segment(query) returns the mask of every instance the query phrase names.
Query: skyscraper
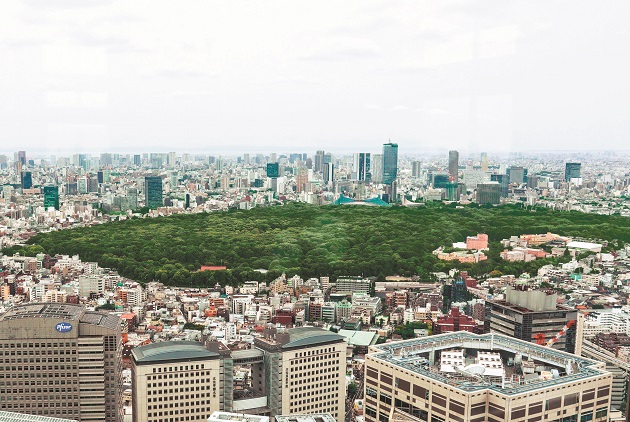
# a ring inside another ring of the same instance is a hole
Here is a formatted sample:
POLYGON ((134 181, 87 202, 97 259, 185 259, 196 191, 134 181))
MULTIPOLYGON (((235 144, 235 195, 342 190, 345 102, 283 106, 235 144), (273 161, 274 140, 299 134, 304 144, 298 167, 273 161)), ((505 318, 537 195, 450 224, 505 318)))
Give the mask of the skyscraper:
POLYGON ((134 161, 134 165, 137 166, 141 166, 141 156, 139 154, 135 154, 133 159, 134 161))
POLYGON ((485 172, 486 171, 488 171, 488 158, 487 153, 483 152, 481 154, 481 170, 485 172))
POLYGON ((163 206, 162 178, 159 176, 146 176, 145 179, 144 193, 145 195, 145 206, 151 209, 163 206))
POLYGON ((476 189, 476 202, 481 205, 486 204, 499 204, 502 192, 501 191, 502 188, 500 183, 496 181, 491 181, 489 182, 481 183, 477 184, 476 189))
POLYGON ((268 163, 266 167, 267 177, 274 178, 280 177, 279 176, 279 163, 275 162, 270 162, 272 163, 268 163))
POLYGON ((354 175, 355 180, 362 181, 371 181, 370 164, 370 153, 354 153, 354 161, 353 165, 354 175))
POLYGON ((449 173, 449 177, 451 181, 457 181, 458 179, 459 167, 459 155, 458 151, 454 150, 450 150, 452 151, 449 151, 449 162, 448 167, 449 173))
POLYGON ((343 422, 345 413, 344 403, 345 375, 345 353, 346 343, 342 336, 319 328, 302 327, 285 330, 279 330, 274 327, 267 327, 263 333, 263 337, 254 338, 254 346, 264 354, 263 362, 252 365, 252 380, 257 392, 266 394, 271 416, 298 413, 317 413, 324 412, 331 413, 338 422, 343 422))
POLYGON ((323 169, 325 151, 321 150, 320 150, 316 152, 314 164, 314 172, 321 172, 323 169))
POLYGON ((24 151, 18 151, 17 155, 19 163, 20 162, 24 167, 26 164, 26 152, 24 151))
POLYGON ((572 179, 581 177, 581 163, 573 162, 567 162, 565 165, 565 181, 569 181, 572 179))
POLYGON ((85 422, 90 421, 123 422, 122 390, 122 348, 120 319, 115 315, 89 311, 80 305, 53 303, 32 303, 13 307, 0 316, 0 404, 2 410, 29 414, 69 418, 85 422))
POLYGON ((22 189, 31 189, 32 187, 32 173, 29 171, 23 171, 21 174, 21 181, 22 189))
POLYGON ((59 193, 58 186, 44 186, 43 190, 44 198, 44 208, 47 209, 51 207, 59 211, 59 193))
POLYGON ((419 178, 421 174, 421 162, 419 161, 413 161, 412 164, 412 177, 415 178, 419 178))
POLYGON ((383 177, 383 154, 373 154, 371 157, 370 169, 371 175, 371 179, 373 183, 382 183, 383 177))
POLYGON ((382 184, 391 184, 397 177, 398 145, 390 142, 383 145, 383 175, 382 184))
POLYGON ((324 163, 323 178, 324 183, 328 184, 334 182, 334 165, 331 163, 324 163))

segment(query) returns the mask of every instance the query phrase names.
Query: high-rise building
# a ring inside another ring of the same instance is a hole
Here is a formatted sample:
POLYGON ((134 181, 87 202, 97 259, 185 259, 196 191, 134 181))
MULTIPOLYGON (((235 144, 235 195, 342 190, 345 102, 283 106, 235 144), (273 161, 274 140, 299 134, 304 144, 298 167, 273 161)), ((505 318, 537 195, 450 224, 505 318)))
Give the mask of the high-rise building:
POLYGON ((254 346, 264 354, 263 362, 252 366, 252 378, 254 387, 258 389, 258 393, 266 394, 271 416, 301 413, 331 413, 337 422, 343 422, 345 414, 344 398, 345 394, 345 365, 346 343, 342 336, 319 328, 304 327, 281 330, 269 326, 263 333, 263 337, 254 338, 254 346))
POLYGON ((272 163, 267 163, 266 169, 267 175, 267 177, 274 178, 276 178, 280 176, 279 167, 279 163, 275 162, 270 162, 272 163))
POLYGON ((607 421, 611 399, 612 376, 605 368, 604 363, 530 343, 500 334, 477 334, 461 331, 371 346, 365 357, 364 408, 365 421, 480 422, 573 421, 607 421))
POLYGON ((581 163, 573 162, 567 162, 565 165, 565 181, 569 182, 572 179, 580 178, 581 176, 581 163))
POLYGON ((450 150, 449 153, 449 160, 448 167, 449 177, 451 181, 457 181, 459 172, 459 153, 455 150, 450 150))
POLYGON ((480 183, 476 185, 476 202, 481 205, 487 204, 491 204, 495 205, 500 203, 501 193, 501 186, 499 182, 491 182, 480 183))
POLYGON ((141 159, 141 155, 137 154, 135 154, 133 160, 134 166, 141 166, 142 162, 141 159))
POLYGON ((144 193, 145 197, 145 206, 150 209, 154 209, 163 206, 163 195, 162 178, 159 176, 146 176, 145 179, 144 193))
POLYGON ((391 184, 397 178, 398 164, 398 145, 390 142, 383 145, 383 173, 382 184, 391 184))
POLYGON ((575 354, 577 310, 557 304, 557 294, 539 290, 531 290, 526 286, 517 286, 516 288, 508 287, 505 294, 505 300, 486 301, 485 332, 501 333, 519 339, 535 343, 546 343, 560 333, 568 324, 568 330, 553 343, 553 348, 575 354))
POLYGON ((13 307, 0 316, 0 410, 30 414, 74 419, 83 422, 92 421, 123 422, 122 388, 122 365, 121 358, 122 348, 120 319, 114 315, 88 311, 81 305, 54 303, 33 303, 13 307))
POLYGON ((323 180, 325 184, 333 183, 335 181, 334 176, 334 164, 330 163, 324 163, 323 176, 323 180))
POLYGON ((323 169, 325 151, 321 150, 320 150, 316 152, 315 159, 313 164, 314 164, 313 168, 314 172, 321 172, 323 169))
POLYGON ((482 152, 481 155, 481 170, 485 172, 489 171, 488 170, 488 156, 486 152, 482 152))
POLYGON ((221 354, 208 350, 202 342, 182 341, 165 341, 135 348, 132 352, 132 392, 133 422, 146 422, 179 421, 205 422, 212 412, 223 410, 224 389, 223 364, 221 354))
POLYGON ((421 162, 419 161, 413 161, 412 164, 412 176, 413 178, 417 178, 421 177, 421 162))
POLYGON ((27 164, 26 159, 26 152, 24 151, 18 151, 17 156, 17 161, 23 166, 25 166, 27 164))
POLYGON ((364 181, 368 182, 371 180, 370 165, 370 153, 355 153, 354 156, 353 170, 354 172, 354 179, 360 181, 364 181))
POLYGON ((31 189, 33 184, 32 181, 32 173, 29 171, 22 171, 21 176, 21 183, 22 189, 31 189))
POLYGON ((373 154, 371 158, 371 164, 370 162, 371 172, 371 179, 373 183, 383 183, 383 154, 373 154))
POLYGON ((517 184, 521 184, 526 182, 527 170, 520 166, 512 166, 507 169, 507 173, 508 179, 510 184, 514 183, 517 184))
POLYGON ((44 186, 43 190, 44 198, 44 208, 47 209, 51 207, 59 211, 59 191, 58 186, 44 186))
POLYGON ((499 183, 501 188, 501 197, 503 198, 507 198, 509 193, 509 179, 507 175, 508 174, 491 174, 490 179, 491 181, 499 183))

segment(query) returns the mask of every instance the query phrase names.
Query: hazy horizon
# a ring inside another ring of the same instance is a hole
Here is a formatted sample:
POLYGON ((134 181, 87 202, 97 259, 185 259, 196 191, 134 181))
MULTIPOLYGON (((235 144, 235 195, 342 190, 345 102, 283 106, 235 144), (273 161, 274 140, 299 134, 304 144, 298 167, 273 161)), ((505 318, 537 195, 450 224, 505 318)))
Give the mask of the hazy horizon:
POLYGON ((447 150, 501 152, 627 150, 630 143, 630 57, 626 51, 630 41, 630 3, 618 0, 603 3, 558 0, 535 4, 531 1, 375 0, 264 2, 190 0, 185 2, 101 0, 19 0, 0 3, 0 56, 0 149, 25 150, 47 155, 75 152, 226 151, 237 153, 261 151, 378 151, 388 139, 399 144, 401 154, 430 150, 447 150))

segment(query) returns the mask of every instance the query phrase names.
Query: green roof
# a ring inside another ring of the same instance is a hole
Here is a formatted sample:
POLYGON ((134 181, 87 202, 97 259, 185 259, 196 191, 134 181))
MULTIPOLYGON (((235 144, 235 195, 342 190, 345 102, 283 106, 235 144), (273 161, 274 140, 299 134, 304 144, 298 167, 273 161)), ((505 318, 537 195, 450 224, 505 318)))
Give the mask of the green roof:
POLYGON ((134 360, 138 365, 165 362, 203 360, 211 359, 221 356, 217 353, 207 350, 201 342, 189 341, 165 341, 135 348, 132 352, 134 360))

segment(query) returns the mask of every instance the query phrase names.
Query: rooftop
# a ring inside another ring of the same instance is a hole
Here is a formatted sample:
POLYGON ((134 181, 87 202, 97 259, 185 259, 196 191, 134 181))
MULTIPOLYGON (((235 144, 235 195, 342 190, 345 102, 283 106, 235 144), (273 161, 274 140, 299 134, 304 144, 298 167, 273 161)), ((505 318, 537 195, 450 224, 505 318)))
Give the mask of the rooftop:
POLYGON ((9 309, 5 313, 0 315, 0 321, 7 321, 28 318, 51 318, 69 321, 78 321, 82 323, 100 326, 114 330, 118 330, 120 326, 119 317, 110 314, 92 311, 87 311, 83 305, 62 303, 31 303, 13 307, 9 309))
POLYGON ((270 418, 267 416, 249 415, 249 414, 214 411, 210 416, 207 422, 226 421, 251 422, 269 422, 270 418))
POLYGON ((298 327, 293 329, 276 330, 275 328, 269 329, 265 329, 264 333, 264 337, 255 338, 255 346, 264 348, 274 348, 288 349, 313 346, 317 345, 344 341, 344 337, 340 335, 324 329, 315 327, 298 327))
POLYGON ((490 390, 506 395, 522 394, 542 388, 560 385, 606 374, 603 363, 499 334, 487 334, 481 335, 465 332, 457 332, 416 339, 371 346, 368 357, 394 365, 410 373, 423 376, 467 392, 490 390), (467 354, 474 351, 499 353, 504 361, 504 366, 509 367, 508 361, 518 356, 546 367, 557 375, 550 379, 546 378, 509 376, 500 381, 470 377, 461 374, 449 375, 436 370, 435 362, 427 362, 431 352, 454 349, 463 348, 467 354))
POLYGON ((285 415, 281 415, 275 416, 276 422, 336 422, 336 420, 331 414, 327 413, 321 413, 317 414, 303 414, 285 415))
POLYGON ((76 422, 76 420, 58 418, 54 417, 50 417, 34 415, 30 415, 18 413, 10 412, 0 411, 0 422, 76 422))
POLYGON ((161 363, 183 360, 188 361, 213 359, 220 356, 218 353, 212 352, 206 349, 204 345, 200 342, 190 341, 165 341, 134 348, 132 352, 134 360, 137 365, 161 363))

